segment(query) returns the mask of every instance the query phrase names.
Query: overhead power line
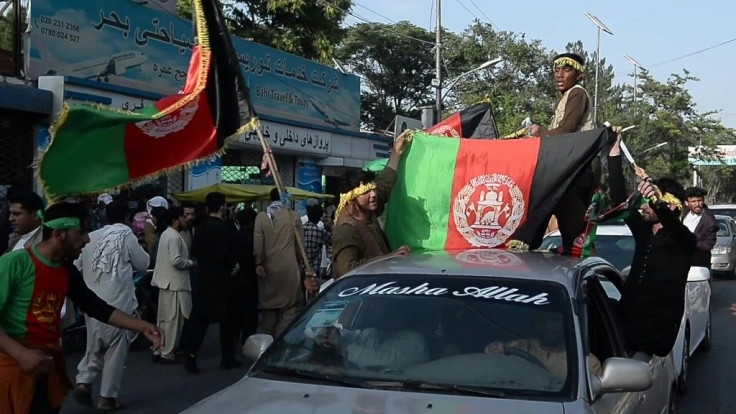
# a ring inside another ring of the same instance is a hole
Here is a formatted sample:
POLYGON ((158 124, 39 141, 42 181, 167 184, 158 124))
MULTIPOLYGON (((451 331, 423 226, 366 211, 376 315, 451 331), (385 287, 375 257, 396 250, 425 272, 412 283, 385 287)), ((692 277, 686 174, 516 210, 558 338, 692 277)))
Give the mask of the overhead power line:
POLYGON ((690 53, 671 59, 661 62, 649 65, 646 67, 655 67, 671 63, 680 60, 702 53, 711 50, 725 45, 736 41, 736 37, 731 39, 712 46, 690 53))
POLYGON ((457 3, 461 6, 477 20, 481 20, 478 16, 463 3, 459 0, 456 0, 457 3))
MULTIPOLYGON (((379 23, 366 18, 351 11, 343 9, 336 4, 328 0, 318 0, 320 3, 334 7, 343 12, 353 17, 366 23, 379 23)), ((434 46, 435 44, 434 42, 428 41, 404 34, 389 28, 383 28, 384 31, 394 34, 394 35, 410 39, 415 41, 434 46)))
POLYGON ((474 7, 483 15, 491 26, 497 28, 496 26, 491 20, 480 7, 476 4, 474 0, 469 0, 474 7))
POLYGON ((353 1, 353 4, 355 4, 360 7, 380 17, 393 23, 397 23, 396 21, 388 17, 369 8, 361 4, 356 1, 353 1))

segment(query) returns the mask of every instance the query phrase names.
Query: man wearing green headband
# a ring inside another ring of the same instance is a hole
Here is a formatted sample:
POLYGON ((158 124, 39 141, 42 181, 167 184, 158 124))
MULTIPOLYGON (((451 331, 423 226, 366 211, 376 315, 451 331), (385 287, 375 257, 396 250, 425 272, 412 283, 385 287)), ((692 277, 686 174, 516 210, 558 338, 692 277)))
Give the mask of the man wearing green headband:
POLYGON ((10 253, 0 257, 0 396, 0 413, 51 413, 58 412, 67 392, 73 387, 67 375, 64 356, 60 348, 60 312, 67 296, 87 315, 116 327, 140 332, 152 341, 155 348, 163 347, 164 337, 154 325, 133 317, 110 306, 87 287, 81 274, 72 263, 78 257, 89 239, 86 222, 87 214, 78 203, 60 203, 50 206, 42 216, 43 241, 36 246, 10 253))

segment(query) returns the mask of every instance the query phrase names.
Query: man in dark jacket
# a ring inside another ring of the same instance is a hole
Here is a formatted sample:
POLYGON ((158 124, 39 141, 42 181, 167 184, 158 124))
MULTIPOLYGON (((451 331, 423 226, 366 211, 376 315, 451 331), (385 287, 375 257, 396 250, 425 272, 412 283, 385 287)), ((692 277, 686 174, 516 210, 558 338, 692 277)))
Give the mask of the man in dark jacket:
MULTIPOLYGON (((684 311, 685 288, 692 257, 696 249, 696 237, 679 219, 685 192, 679 183, 665 178, 654 181, 646 176, 637 189, 650 202, 642 206, 641 212, 633 212, 625 219, 637 244, 630 272, 625 282, 619 307, 619 315, 628 346, 633 351, 642 351, 659 356, 666 356, 674 345, 684 311)), ((610 152, 608 160, 611 197, 614 204, 623 202, 627 197, 620 153, 620 135, 610 152)))
POLYGON ((231 316, 235 316, 236 330, 240 337, 240 343, 243 344, 248 337, 256 333, 258 321, 258 280, 255 273, 254 242, 254 225, 257 212, 251 208, 247 208, 237 213, 235 219, 236 231, 233 244, 239 269, 235 279, 235 288, 233 294, 234 299, 230 309, 231 316))
POLYGON ((220 339, 222 352, 221 367, 227 369, 238 367, 243 364, 235 360, 235 346, 233 321, 228 312, 231 294, 235 284, 232 275, 236 262, 233 245, 233 230, 225 218, 226 197, 221 193, 213 192, 206 195, 208 215, 200 222, 194 235, 192 253, 197 262, 198 278, 196 287, 193 291, 193 305, 191 314, 184 331, 180 345, 180 350, 184 355, 184 365, 187 372, 195 374, 200 372, 196 362, 196 356, 201 346, 209 324, 220 323, 220 339))
POLYGON ((718 225, 714 215, 705 205, 704 197, 708 194, 703 188, 691 187, 686 190, 687 205, 683 219, 683 223, 689 230, 695 234, 697 241, 697 250, 693 257, 692 266, 706 267, 710 269, 711 265, 711 249, 715 246, 718 229, 718 225))

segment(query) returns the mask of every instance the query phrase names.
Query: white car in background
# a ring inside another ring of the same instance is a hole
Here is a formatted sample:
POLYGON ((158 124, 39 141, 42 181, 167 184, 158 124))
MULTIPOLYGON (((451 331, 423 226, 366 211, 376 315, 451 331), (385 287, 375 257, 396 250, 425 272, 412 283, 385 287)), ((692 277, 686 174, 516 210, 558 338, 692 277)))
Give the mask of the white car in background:
MULTIPOLYGON (((691 267, 686 287, 685 302, 685 309, 679 332, 671 354, 678 378, 677 384, 678 392, 683 393, 687 391, 688 368, 690 357, 699 348, 703 351, 709 351, 711 344, 712 326, 711 321, 710 304, 711 300, 710 271, 703 267, 691 267)), ((636 244, 628 226, 624 224, 607 225, 598 225, 595 242, 595 249, 596 255, 608 261, 621 272, 623 276, 627 278, 632 261, 636 244)), ((539 250, 546 250, 555 249, 561 245, 561 234, 557 231, 546 235, 539 250)))

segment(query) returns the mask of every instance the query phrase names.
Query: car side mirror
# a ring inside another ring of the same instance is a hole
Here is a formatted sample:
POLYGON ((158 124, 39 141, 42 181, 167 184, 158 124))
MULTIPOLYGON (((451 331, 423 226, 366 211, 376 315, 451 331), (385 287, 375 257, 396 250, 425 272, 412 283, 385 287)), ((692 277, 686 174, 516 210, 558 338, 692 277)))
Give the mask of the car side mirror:
POLYGON ((259 359, 260 357, 268 348, 273 342, 274 338, 270 335, 264 334, 255 334, 248 337, 248 338, 243 346, 243 353, 248 359, 255 360, 259 359))
POLYGON ((687 281, 690 282, 704 282, 710 280, 710 270, 705 267, 700 267, 694 266, 690 268, 687 281))
POLYGON ((606 360, 603 365, 601 376, 593 376, 593 387, 594 395, 598 395, 604 393, 637 392, 644 391, 650 388, 653 383, 653 378, 646 363, 628 358, 617 358, 613 357, 606 360))

